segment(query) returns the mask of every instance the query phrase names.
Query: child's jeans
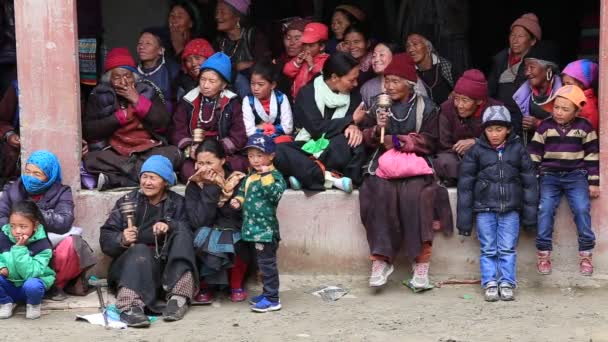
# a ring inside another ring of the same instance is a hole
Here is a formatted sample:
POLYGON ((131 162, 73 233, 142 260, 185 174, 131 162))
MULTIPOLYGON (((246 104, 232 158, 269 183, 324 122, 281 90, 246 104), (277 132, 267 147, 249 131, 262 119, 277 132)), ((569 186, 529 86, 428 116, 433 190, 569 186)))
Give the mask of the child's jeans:
POLYGON ((21 287, 17 287, 3 276, 0 276, 0 304, 4 304, 21 302, 25 302, 28 304, 36 305, 41 304, 45 291, 45 285, 39 278, 29 278, 21 287))
POLYGON ((255 249, 256 251, 258 268, 262 274, 263 284, 263 296, 269 300, 275 302, 279 301, 279 276, 277 264, 277 258, 278 242, 274 242, 272 243, 255 243, 255 249))
POLYGON ((519 214, 516 210, 505 213, 485 212, 477 214, 477 230, 480 243, 480 259, 481 283, 483 288, 490 286, 495 286, 508 284, 512 287, 516 287, 516 259, 517 255, 516 250, 519 235, 520 221, 519 214))
POLYGON ((559 205, 562 195, 565 194, 567 200, 573 215, 578 234, 579 251, 588 251, 593 249, 595 245, 595 235, 591 228, 589 187, 587 177, 587 172, 583 170, 577 170, 569 172, 547 172, 543 173, 540 179, 540 202, 538 216, 538 230, 536 240, 536 246, 539 251, 552 251, 552 236, 553 232, 555 211, 559 205))

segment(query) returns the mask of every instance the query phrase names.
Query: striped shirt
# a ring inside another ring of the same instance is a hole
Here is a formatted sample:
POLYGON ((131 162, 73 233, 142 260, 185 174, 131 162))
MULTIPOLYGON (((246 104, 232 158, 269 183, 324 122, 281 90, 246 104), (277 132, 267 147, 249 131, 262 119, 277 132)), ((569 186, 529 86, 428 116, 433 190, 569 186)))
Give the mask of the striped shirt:
POLYGON ((577 117, 573 121, 566 125, 559 125, 553 118, 549 118, 543 121, 537 129, 533 138, 528 147, 531 158, 541 172, 567 172, 577 170, 587 170, 589 185, 599 185, 599 145, 598 136, 591 124, 587 120, 577 117))

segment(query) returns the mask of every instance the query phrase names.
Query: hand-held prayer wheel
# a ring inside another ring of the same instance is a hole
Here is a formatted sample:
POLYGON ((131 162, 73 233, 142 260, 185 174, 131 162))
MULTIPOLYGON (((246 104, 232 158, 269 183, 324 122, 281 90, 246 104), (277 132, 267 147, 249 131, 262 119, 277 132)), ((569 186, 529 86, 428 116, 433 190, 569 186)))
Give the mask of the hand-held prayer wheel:
POLYGON ((198 127, 193 130, 193 141, 195 144, 199 144, 203 142, 204 138, 205 131, 202 128, 198 127))
POLYGON ((133 220, 136 209, 136 203, 130 200, 126 200, 126 201, 122 203, 119 205, 119 209, 122 215, 124 215, 127 219, 128 224, 128 228, 131 229, 133 228, 133 220))
MULTIPOLYGON (((382 93, 378 95, 377 100, 376 106, 377 106, 376 113, 377 117, 383 111, 387 112, 391 112, 392 101, 389 95, 385 93, 382 93)), ((380 143, 384 143, 385 127, 381 127, 380 139, 380 143)))

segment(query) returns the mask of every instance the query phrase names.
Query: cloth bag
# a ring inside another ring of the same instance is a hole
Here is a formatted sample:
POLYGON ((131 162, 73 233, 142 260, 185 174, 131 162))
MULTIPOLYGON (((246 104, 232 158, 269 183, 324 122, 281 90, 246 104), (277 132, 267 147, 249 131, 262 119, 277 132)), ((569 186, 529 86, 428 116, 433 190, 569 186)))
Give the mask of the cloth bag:
POLYGON ((384 179, 399 179, 417 176, 428 175, 433 175, 433 169, 428 164, 425 159, 413 153, 402 152, 394 149, 390 149, 381 156, 378 161, 378 167, 376 171, 377 176, 384 179))

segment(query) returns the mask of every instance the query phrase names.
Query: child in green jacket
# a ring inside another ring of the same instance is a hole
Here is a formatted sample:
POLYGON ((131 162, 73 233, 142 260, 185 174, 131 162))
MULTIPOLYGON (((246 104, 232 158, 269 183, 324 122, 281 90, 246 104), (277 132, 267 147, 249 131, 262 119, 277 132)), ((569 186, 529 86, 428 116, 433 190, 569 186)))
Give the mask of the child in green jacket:
POLYGON ((17 202, 12 208, 9 219, 9 223, 3 226, 0 233, 0 319, 11 318, 17 302, 26 301, 26 319, 38 319, 41 314, 41 302, 46 290, 50 288, 55 280, 55 273, 49 266, 52 255, 52 247, 43 227, 43 218, 36 204, 30 201, 17 202))
POLYGON ((275 169, 272 163, 274 158, 275 144, 271 137, 260 134, 255 134, 250 137, 246 146, 249 162, 253 170, 243 182, 239 190, 238 196, 231 201, 231 206, 235 209, 243 208, 243 226, 241 231, 242 239, 246 241, 254 242, 257 256, 258 267, 262 274, 263 282, 263 294, 251 299, 252 310, 256 312, 276 311, 281 309, 281 305, 278 292, 279 288, 279 277, 277 265, 277 253, 280 237, 278 220, 276 216, 276 210, 280 199, 286 188, 286 184, 282 174, 275 169))

